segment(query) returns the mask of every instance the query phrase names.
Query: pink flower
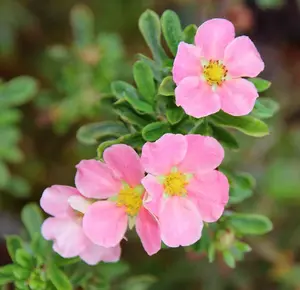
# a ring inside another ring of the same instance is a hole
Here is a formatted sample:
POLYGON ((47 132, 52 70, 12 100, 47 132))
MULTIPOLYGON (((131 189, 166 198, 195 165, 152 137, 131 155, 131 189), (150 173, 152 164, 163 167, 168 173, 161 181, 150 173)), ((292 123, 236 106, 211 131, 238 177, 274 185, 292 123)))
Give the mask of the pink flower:
POLYGON ((87 197, 100 200, 95 202, 89 206, 83 218, 83 227, 85 234, 96 244, 105 247, 113 247, 119 244, 124 237, 128 227, 131 228, 135 225, 137 233, 141 240, 144 248, 150 256, 160 250, 161 244, 160 233, 157 221, 143 206, 144 189, 141 184, 141 180, 144 176, 144 171, 141 165, 139 156, 131 147, 121 144, 112 146, 104 151, 104 163, 94 160, 83 160, 77 166, 77 172, 75 180, 76 185, 80 192, 87 197))
POLYGON ((159 221, 162 241, 170 247, 187 246, 192 244, 200 239, 203 225, 203 222, 214 222, 219 219, 222 214, 229 197, 229 187, 227 178, 220 172, 214 169, 222 162, 224 155, 224 151, 222 147, 214 138, 195 135, 166 134, 154 143, 147 142, 143 147, 141 158, 142 164, 148 174, 142 181, 148 195, 144 203, 145 207, 155 215, 157 216, 159 221))
POLYGON ((181 106, 187 114, 198 118, 210 115, 217 112, 221 109, 227 113, 236 116, 247 115, 253 108, 258 94, 254 85, 241 77, 256 77, 264 68, 264 64, 256 48, 251 40, 246 36, 242 36, 235 38, 235 32, 233 24, 227 20, 223 19, 211 19, 200 26, 195 37, 195 45, 188 44, 183 42, 179 44, 178 51, 174 62, 173 73, 174 82, 178 85, 175 91, 176 102, 177 106, 181 106))
POLYGON ((64 258, 69 258, 78 256, 88 264, 94 265, 101 261, 110 262, 115 262, 120 259, 121 249, 119 244, 111 248, 106 248, 93 244, 84 233, 82 227, 82 218, 86 210, 90 204, 90 201, 83 197, 77 189, 72 187, 66 186, 55 185, 48 188, 44 191, 40 201, 41 206, 45 212, 53 216, 46 219, 42 227, 42 234, 46 240, 54 240, 53 249, 64 258))

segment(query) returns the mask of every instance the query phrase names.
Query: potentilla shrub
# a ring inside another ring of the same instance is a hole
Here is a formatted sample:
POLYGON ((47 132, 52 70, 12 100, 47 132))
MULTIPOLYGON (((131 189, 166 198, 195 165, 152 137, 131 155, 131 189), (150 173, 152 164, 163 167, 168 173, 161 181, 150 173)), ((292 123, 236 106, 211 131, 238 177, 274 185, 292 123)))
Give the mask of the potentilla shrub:
POLYGON ((20 259, 20 250, 31 262, 31 267, 36 270, 19 278, 18 284, 20 289, 51 289, 72 289, 79 287, 86 289, 92 285, 108 285, 112 282, 99 270, 112 262, 111 272, 120 267, 122 245, 130 241, 129 231, 134 230, 139 237, 142 245, 148 255, 159 255, 162 249, 184 247, 190 251, 206 254, 211 263, 219 252, 228 266, 232 267, 252 248, 243 241, 244 236, 265 234, 272 229, 272 224, 267 217, 256 214, 234 212, 232 206, 243 201, 251 196, 255 183, 251 174, 233 171, 222 165, 227 150, 237 150, 239 146, 234 130, 255 137, 262 137, 269 134, 268 126, 261 120, 272 116, 278 107, 274 101, 265 97, 259 98, 259 94, 269 88, 270 82, 257 77, 264 69, 264 63, 256 47, 247 36, 236 36, 233 24, 225 19, 210 19, 198 27, 192 24, 182 29, 178 16, 172 11, 165 11, 160 19, 155 12, 147 10, 139 19, 139 28, 152 53, 153 59, 140 54, 139 59, 133 66, 134 86, 123 81, 114 81, 111 85, 111 94, 103 99, 115 116, 115 120, 88 124, 79 129, 77 136, 82 143, 98 144, 97 158, 80 161, 76 167, 75 187, 60 185, 51 186, 43 192, 40 203, 43 210, 50 215, 43 223, 39 218, 34 230, 28 219, 33 215, 38 216, 36 206, 30 205, 24 209, 23 220, 36 242, 31 244, 31 251, 26 251, 19 245, 16 256, 11 252, 15 264, 1 268, 14 267, 24 261, 20 259), (161 30, 168 47, 169 53, 161 46, 161 30), (40 288, 33 288, 37 282, 40 288))

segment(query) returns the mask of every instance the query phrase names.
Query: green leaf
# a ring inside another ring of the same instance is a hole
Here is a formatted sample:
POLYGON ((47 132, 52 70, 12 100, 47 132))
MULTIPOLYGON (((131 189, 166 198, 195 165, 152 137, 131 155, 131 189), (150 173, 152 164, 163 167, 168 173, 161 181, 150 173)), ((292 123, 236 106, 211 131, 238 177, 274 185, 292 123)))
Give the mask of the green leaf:
POLYGON ((107 278, 101 273, 100 272, 97 276, 98 279, 95 281, 90 289, 91 290, 111 290, 110 284, 107 278))
POLYGON ((142 54, 138 54, 138 58, 149 66, 151 69, 155 80, 159 82, 163 79, 164 74, 163 70, 160 65, 159 65, 156 63, 151 59, 142 54))
POLYGON ((10 176, 10 174, 7 167, 4 162, 0 161, 0 188, 5 188, 9 180, 10 176))
POLYGON ((207 119, 208 118, 202 118, 204 119, 199 119, 195 124, 193 128, 188 132, 191 134, 199 134, 205 136, 212 136, 212 128, 210 124, 207 119))
POLYGON ((137 85, 137 87, 140 93, 149 103, 153 103, 156 93, 156 89, 154 80, 154 76, 151 69, 148 64, 142 61, 138 61, 134 64, 133 68, 133 71, 134 79, 137 85))
POLYGON ((28 279, 30 275, 30 270, 32 270, 26 267, 20 266, 16 265, 13 270, 13 273, 17 281, 18 280, 26 280, 28 279))
POLYGON ((47 268, 47 273, 48 277, 57 289, 58 290, 72 290, 73 288, 68 278, 54 263, 50 263, 48 267, 47 268))
POLYGON ((109 280, 107 281, 112 281, 127 274, 130 270, 129 265, 126 263, 122 261, 118 261, 120 262, 112 263, 101 263, 97 268, 99 269, 99 273, 101 273, 109 280))
MULTIPOLYGON (((88 288, 84 286, 89 285, 90 281, 94 278, 93 277, 95 278, 95 272, 93 271, 91 271, 87 268, 88 266, 82 263, 77 263, 79 264, 74 265, 74 267, 71 267, 72 271, 68 273, 68 277, 69 277, 71 283, 75 289, 79 286, 84 289, 88 289, 88 288)), ((95 269, 101 268, 100 267, 102 263, 99 263, 95 269)))
POLYGON ((105 150, 107 148, 113 145, 120 143, 117 138, 113 140, 109 140, 101 143, 97 148, 97 156, 100 160, 102 157, 103 153, 105 150))
POLYGON ((77 132, 77 139, 82 143, 87 145, 91 145, 98 144, 101 140, 101 139, 109 137, 118 137, 124 134, 128 134, 128 130, 122 122, 110 121, 105 121, 101 122, 97 122, 88 124, 81 127, 80 128, 77 132))
POLYGON ((148 103, 141 100, 135 98, 130 95, 125 95, 125 98, 128 102, 135 110, 146 113, 150 114, 154 113, 153 106, 148 103))
POLYGON ((52 246, 51 246, 49 241, 47 241, 42 237, 40 233, 35 233, 34 237, 32 239, 31 243, 30 243, 32 251, 34 252, 36 258, 37 257, 47 257, 49 251, 52 251, 52 246))
POLYGON ((181 25, 180 20, 178 16, 175 12, 170 10, 166 10, 163 14, 161 18, 161 23, 162 29, 164 36, 169 48, 173 55, 176 56, 178 45, 183 39, 183 34, 181 25))
POLYGON ((208 248, 208 257, 209 263, 211 263, 215 260, 216 250, 215 245, 212 243, 211 243, 208 248))
POLYGON ((13 268, 14 270, 15 266, 14 264, 10 264, 2 267, 0 267, 0 286, 5 285, 14 281, 13 268))
POLYGON ((11 149, 11 147, 15 147, 20 139, 21 137, 21 133, 19 129, 15 126, 8 126, 4 127, 0 127, 0 137, 1 135, 0 144, 0 156, 2 156, 2 150, 11 149))
POLYGON ((242 132, 247 135, 249 135, 255 137, 261 137, 265 136, 269 134, 269 132, 267 124, 262 121, 250 116, 242 116, 238 117, 232 116, 221 111, 219 111, 219 112, 215 114, 210 116, 209 118, 215 123, 222 126, 234 128, 242 132))
POLYGON ((275 101, 269 98, 260 98, 256 100, 255 106, 251 114, 252 115, 255 117, 262 119, 266 119, 270 118, 279 111, 279 104, 275 101))
POLYGON ((184 29, 183 34, 183 41, 190 44, 194 44, 194 41, 197 30, 197 26, 193 24, 192 24, 188 26, 184 29))
POLYGON ((225 250, 224 252, 223 250, 223 258, 225 263, 231 268, 235 268, 235 259, 233 255, 229 250, 225 250))
POLYGON ((268 81, 260 78, 249 78, 248 80, 254 84, 258 92, 261 93, 259 92, 264 92, 266 90, 271 86, 271 82, 268 81))
POLYGON ((25 178, 18 176, 11 176, 8 181, 6 188, 12 195, 18 198, 26 198, 30 196, 30 186, 28 182, 25 178))
POLYGON ((15 78, 8 82, 4 84, 0 85, 0 108, 2 109, 6 107, 13 106, 18 106, 24 104, 30 100, 36 95, 38 90, 38 86, 36 80, 31 77, 27 76, 22 76, 15 78))
POLYGON ((20 111, 16 109, 6 109, 4 110, 0 110, 0 126, 13 124, 19 122, 22 116, 22 115, 20 111))
POLYGON ((252 250, 250 246, 246 243, 239 241, 235 241, 235 242, 234 246, 240 251, 244 253, 250 252, 252 250))
POLYGON ((255 214, 245 214, 235 213, 228 216, 228 221, 229 225, 239 233, 243 234, 256 235, 261 235, 266 233, 272 230, 273 226, 272 227, 272 222, 266 217, 261 215, 255 214))
MULTIPOLYGON (((173 101, 174 102, 173 98, 171 98, 167 96, 157 95, 156 102, 156 108, 157 116, 162 115, 160 116, 165 116, 167 107, 168 104, 173 101)), ((155 119, 154 121, 156 121, 155 119)))
POLYGON ((143 138, 142 137, 141 133, 132 133, 134 134, 129 134, 122 136, 117 140, 121 143, 123 143, 132 146, 134 148, 142 149, 141 148, 145 142, 143 138))
POLYGON ((154 276, 146 275, 140 275, 138 276, 130 277, 123 285, 122 289, 127 290, 146 290, 150 288, 157 280, 154 276))
POLYGON ((0 159, 2 159, 10 163, 19 163, 23 160, 24 156, 24 155, 20 148, 16 147, 15 145, 11 145, 11 147, 7 148, 3 148, 2 149, 0 145, 0 159))
POLYGON ((18 280, 16 281, 15 279, 14 283, 14 287, 15 286, 17 290, 31 290, 28 286, 27 282, 23 280, 18 280))
MULTIPOLYGON (((191 246, 191 249, 194 251, 198 253, 207 253, 210 245, 213 245, 212 241, 209 235, 208 228, 207 226, 204 226, 202 230, 202 235, 200 240, 199 240, 191 246)), ((187 249, 189 249, 188 247, 187 249)))
POLYGON ((167 74, 168 76, 170 72, 171 73, 174 63, 174 60, 172 59, 166 59, 163 63, 164 71, 168 73, 167 74))
POLYGON ((80 48, 92 44, 94 39, 94 17, 93 13, 90 9, 90 8, 84 5, 76 5, 76 6, 72 8, 70 17, 73 34, 75 42, 76 45, 80 48))
POLYGON ((56 255, 53 255, 53 261, 55 264, 56 265, 60 267, 64 266, 69 265, 75 264, 81 261, 79 257, 69 258, 64 258, 58 255, 59 254, 54 254, 56 255))
POLYGON ((113 81, 111 84, 111 89, 113 94, 119 99, 124 99, 126 95, 128 95, 132 97, 132 98, 139 99, 139 97, 136 90, 133 86, 126 82, 122 81, 113 81))
POLYGON ((239 203, 248 198, 252 196, 254 187, 255 187, 255 180, 250 174, 246 173, 238 173, 233 175, 229 175, 231 174, 225 172, 230 182, 230 196, 229 203, 231 204, 235 204, 239 203))
POLYGON ((23 247, 23 243, 20 237, 15 235, 11 235, 6 237, 6 246, 9 254, 12 260, 12 261, 16 262, 16 253, 18 249, 22 249, 23 247))
POLYGON ((160 95, 167 96, 174 96, 175 94, 175 82, 174 84, 172 76, 167 76, 169 77, 164 78, 162 82, 159 87, 158 92, 160 95))
POLYGON ((260 9, 271 9, 276 10, 283 6, 285 3, 285 1, 283 0, 257 0, 256 2, 260 9))
POLYGON ((28 203, 30 204, 25 205, 23 209, 22 208, 21 217, 22 221, 26 228, 31 238, 35 238, 34 237, 38 232, 40 235, 41 228, 43 221, 43 219, 40 207, 33 203, 28 203))
POLYGON ((23 267, 23 268, 27 268, 29 269, 34 267, 34 262, 33 258, 26 250, 22 249, 17 249, 15 259, 16 259, 16 263, 23 267))
POLYGON ((178 123, 181 121, 185 114, 182 108, 181 107, 177 107, 172 100, 172 103, 168 104, 166 112, 166 116, 169 122, 169 123, 173 125, 178 123))
POLYGON ((201 134, 202 128, 205 118, 198 119, 195 123, 194 119, 191 118, 187 120, 189 121, 188 123, 190 128, 191 129, 187 130, 189 134, 201 134))
POLYGON ((131 147, 140 149, 144 144, 145 142, 140 133, 136 133, 132 134, 127 134, 120 137, 118 139, 112 140, 107 141, 100 144, 97 149, 97 155, 99 159, 101 159, 104 151, 105 151, 105 149, 115 144, 126 144, 131 146, 131 147))
POLYGON ((130 108, 128 104, 115 104, 114 106, 114 110, 119 116, 123 121, 129 124, 135 125, 141 128, 142 128, 148 124, 149 122, 153 122, 155 120, 154 119, 145 115, 141 115, 131 108, 130 108))
POLYGON ((56 289, 53 285, 47 278, 47 276, 44 270, 44 266, 43 268, 35 268, 30 274, 30 276, 28 280, 27 280, 30 290, 54 290, 56 289))
POLYGON ((155 122, 148 125, 143 128, 142 133, 143 138, 147 141, 155 141, 160 138, 160 137, 166 133, 170 132, 170 128, 168 123, 162 122, 155 122))
POLYGON ((159 63, 161 64, 167 57, 161 45, 160 39, 161 37, 161 28, 159 16, 153 11, 149 10, 146 10, 141 16, 139 20, 139 28, 143 36, 153 55, 154 60, 159 63))
POLYGON ((215 124, 210 123, 210 125, 212 129, 212 136, 214 137, 225 147, 236 150, 239 149, 239 145, 236 139, 231 133, 224 129, 220 127, 213 125, 215 124))

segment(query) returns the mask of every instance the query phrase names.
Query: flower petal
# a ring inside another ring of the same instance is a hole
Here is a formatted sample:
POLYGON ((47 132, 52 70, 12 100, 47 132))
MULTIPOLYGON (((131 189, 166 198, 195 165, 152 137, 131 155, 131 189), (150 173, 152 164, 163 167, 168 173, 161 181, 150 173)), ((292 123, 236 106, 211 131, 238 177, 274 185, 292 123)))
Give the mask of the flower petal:
POLYGON ((224 51, 227 45, 234 39, 235 35, 235 30, 233 24, 229 21, 225 19, 219 19, 215 18, 217 19, 212 19, 205 22, 198 28, 195 38, 195 42, 198 47, 201 48, 202 54, 206 60, 222 60, 224 55, 224 51))
POLYGON ((77 189, 73 187, 57 185, 54 185, 44 190, 40 202, 40 204, 43 210, 47 213, 54 216, 66 216, 71 210, 70 205, 69 207, 68 199, 72 196, 80 196, 80 194, 77 189))
POLYGON ((162 184, 159 183, 156 177, 150 174, 149 174, 144 178, 142 180, 142 184, 144 187, 146 191, 145 196, 143 202, 144 207, 157 217, 159 213, 160 208, 161 200, 163 197, 163 193, 164 189, 162 184))
POLYGON ((188 246, 193 244, 200 239, 203 225, 200 215, 196 206, 187 198, 175 196, 166 199, 163 207, 160 213, 159 219, 160 223, 161 235, 163 241, 168 247, 188 246))
POLYGON ((224 63, 227 69, 230 76, 234 78, 243 77, 256 77, 260 72, 264 70, 264 63, 261 58, 261 57, 254 44, 249 37, 245 36, 241 36, 233 40, 226 48, 224 58, 224 63))
POLYGON ((69 202, 70 207, 76 211, 80 212, 84 214, 88 208, 91 204, 91 201, 87 200, 87 199, 80 195, 76 196, 71 196, 68 200, 68 204, 69 202))
POLYGON ((85 196, 89 198, 107 198, 114 195, 120 191, 121 187, 121 182, 114 177, 113 172, 110 168, 101 162, 94 160, 83 160, 76 166, 77 172, 75 178, 75 182, 76 186, 81 193, 85 196))
POLYGON ((181 81, 175 90, 176 105, 182 107, 187 114, 192 116, 198 118, 204 117, 215 113, 219 111, 221 107, 219 96, 213 92, 212 87, 210 86, 204 81, 197 77, 187 77, 181 81))
POLYGON ((221 216, 223 214, 224 208, 228 201, 229 197, 229 184, 226 176, 222 173, 216 170, 212 171, 212 172, 201 175, 197 175, 196 178, 192 179, 187 188, 189 198, 194 201, 198 208, 200 212, 202 219, 206 222, 214 222, 218 220, 221 216))
POLYGON ((91 242, 90 243, 83 252, 80 253, 80 258, 88 264, 91 265, 95 265, 99 263, 100 261, 109 262, 116 262, 120 259, 121 253, 121 249, 120 245, 114 246, 116 247, 107 248, 96 245, 91 242))
POLYGON ((136 219, 136 230, 141 240, 143 246, 148 255, 152 255, 156 253, 160 250, 161 246, 161 242, 159 226, 157 221, 146 209, 142 207, 136 219))
POLYGON ((90 240, 94 243, 100 246, 107 247, 107 248, 117 246, 123 238, 127 228, 128 219, 125 211, 123 207, 118 207, 114 202, 108 201, 100 201, 91 205, 88 209, 83 218, 83 228, 85 233, 90 240))
POLYGON ((83 232, 81 225, 75 220, 71 218, 55 218, 47 218, 42 226, 42 233, 43 237, 47 240, 54 240, 54 247, 53 247, 58 254, 65 258, 69 258, 77 256, 86 248, 88 240, 83 232))
POLYGON ((127 145, 121 144, 117 144, 119 145, 114 145, 106 149, 103 156, 105 162, 114 172, 119 179, 123 180, 133 187, 140 184, 141 180, 144 176, 144 171, 141 165, 140 158, 133 148, 127 145))
POLYGON ((220 165, 224 157, 224 149, 216 139, 212 137, 197 135, 190 134, 185 136, 188 144, 187 154, 181 163, 179 164, 178 169, 182 172, 187 173, 206 172, 214 169, 220 165))
POLYGON ((203 69, 202 67, 201 60, 201 52, 199 48, 193 45, 185 43, 186 42, 180 42, 178 48, 177 54, 174 61, 173 72, 173 76, 174 82, 178 85, 180 81, 187 77, 193 76, 197 76, 198 78, 201 74, 203 69))
POLYGON ((147 172, 156 175, 161 175, 169 173, 172 167, 180 163, 184 157, 186 153, 187 144, 183 135, 177 134, 166 134, 154 142, 146 142, 142 149, 141 161, 143 166, 147 172))
POLYGON ((117 246, 110 248, 104 248, 106 249, 103 254, 102 257, 103 262, 116 262, 120 260, 121 254, 121 247, 119 243, 117 246))
POLYGON ((218 93, 220 97, 221 101, 221 106, 222 110, 231 115, 236 116, 240 116, 249 114, 252 110, 254 108, 255 102, 259 95, 254 85, 250 82, 244 79, 232 79, 227 81, 219 88, 218 93))

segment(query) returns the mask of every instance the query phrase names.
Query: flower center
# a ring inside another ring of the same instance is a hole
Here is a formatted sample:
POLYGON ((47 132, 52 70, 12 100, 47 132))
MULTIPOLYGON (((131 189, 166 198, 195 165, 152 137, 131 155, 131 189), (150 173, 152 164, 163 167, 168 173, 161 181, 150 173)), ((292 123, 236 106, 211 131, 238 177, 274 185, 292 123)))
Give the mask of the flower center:
POLYGON ((185 175, 179 172, 172 172, 167 176, 165 177, 164 182, 163 184, 165 193, 172 196, 176 195, 177 196, 182 196, 186 194, 187 193, 186 186, 188 183, 185 175))
POLYGON ((124 187, 119 193, 116 202, 117 206, 124 206, 126 207, 126 211, 128 215, 133 216, 137 215, 142 205, 142 197, 141 188, 137 187, 136 188, 128 187, 124 187))
POLYGON ((216 85, 220 86, 224 81, 227 75, 228 70, 226 68, 220 61, 216 60, 210 60, 208 64, 204 66, 204 69, 203 73, 206 80, 209 85, 216 85))

